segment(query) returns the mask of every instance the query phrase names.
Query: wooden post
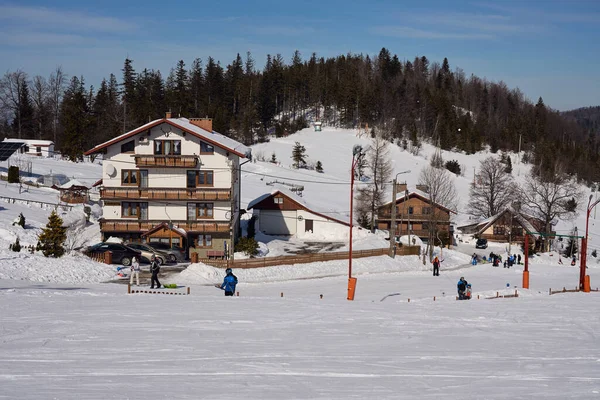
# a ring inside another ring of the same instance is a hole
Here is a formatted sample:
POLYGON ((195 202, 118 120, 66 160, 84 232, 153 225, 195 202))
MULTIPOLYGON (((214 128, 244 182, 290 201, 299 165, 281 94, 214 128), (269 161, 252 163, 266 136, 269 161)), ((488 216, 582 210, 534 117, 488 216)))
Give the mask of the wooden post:
POLYGON ((434 301, 436 301, 436 297, 434 295, 433 300, 434 301))
POLYGON ((128 294, 131 294, 131 286, 128 282, 128 294))
POLYGON ((408 303, 410 303, 410 298, 408 298, 408 303))
POLYGON ((281 292, 280 295, 280 297, 284 298, 283 297, 283 292, 281 292))
POLYGON ((187 287, 187 293, 189 296, 190 292, 190 287, 187 287))
POLYGON ((323 299, 323 294, 320 294, 320 299, 323 299))
POLYGON ((239 297, 239 292, 240 291, 236 292, 236 296, 239 297))

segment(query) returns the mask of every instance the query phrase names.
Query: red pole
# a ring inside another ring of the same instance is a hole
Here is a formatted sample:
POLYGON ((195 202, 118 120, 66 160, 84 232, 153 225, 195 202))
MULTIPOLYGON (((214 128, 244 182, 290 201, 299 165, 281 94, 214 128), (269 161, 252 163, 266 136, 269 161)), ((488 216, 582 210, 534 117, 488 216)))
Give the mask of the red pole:
MULTIPOLYGON (((580 261, 580 270, 579 289, 582 290, 584 289, 585 274, 586 270, 587 254, 587 246, 589 223, 589 218, 591 210, 596 204, 595 202, 591 207, 588 201, 588 207, 586 217, 586 229, 585 238, 582 239, 582 247, 581 251, 582 253, 580 261)), ((591 195, 590 200, 591 202, 591 195)))
POLYGON ((353 156, 351 175, 351 180, 350 203, 350 222, 349 245, 349 280, 352 276, 352 240, 353 220, 353 194, 354 172, 354 166, 355 168, 354 160, 353 156))

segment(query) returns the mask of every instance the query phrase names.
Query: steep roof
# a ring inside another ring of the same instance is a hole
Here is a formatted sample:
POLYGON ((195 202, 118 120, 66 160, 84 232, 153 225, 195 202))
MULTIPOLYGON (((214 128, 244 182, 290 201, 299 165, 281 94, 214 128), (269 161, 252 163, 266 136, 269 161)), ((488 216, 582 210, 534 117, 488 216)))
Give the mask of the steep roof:
POLYGON ((186 118, 165 118, 155 120, 103 143, 98 145, 84 153, 86 155, 94 154, 112 145, 120 142, 147 130, 164 123, 168 124, 205 141, 210 144, 226 150, 242 158, 246 158, 246 155, 251 151, 248 147, 234 140, 214 131, 210 132, 193 124, 186 118))
MULTIPOLYGON (((434 205, 450 213, 457 214, 457 212, 452 210, 448 208, 443 205, 436 202, 431 202, 428 194, 418 189, 411 190, 408 195, 408 198, 419 198, 426 202, 430 202, 434 205)), ((403 192, 399 192, 396 196, 396 204, 404 202, 405 198, 405 194, 403 192)), ((383 204, 380 208, 388 206, 393 202, 389 201, 383 204)))
POLYGON ((283 188, 277 188, 279 189, 274 189, 269 193, 265 193, 248 203, 247 210, 254 208, 261 202, 268 198, 273 197, 280 194, 287 198, 298 206, 299 209, 303 209, 313 214, 323 217, 323 218, 337 222, 350 227, 350 221, 349 217, 341 213, 334 211, 324 213, 323 211, 314 211, 319 208, 304 199, 299 197, 287 189, 283 188))
MULTIPOLYGON (((507 207, 497 214, 482 221, 477 224, 478 228, 476 233, 480 234, 484 231, 490 226, 494 224, 503 214, 507 213, 511 213, 518 223, 528 232, 536 232, 535 228, 524 216, 525 214, 517 212, 511 207, 507 207)), ((535 235, 533 236, 539 237, 539 235, 535 235)))

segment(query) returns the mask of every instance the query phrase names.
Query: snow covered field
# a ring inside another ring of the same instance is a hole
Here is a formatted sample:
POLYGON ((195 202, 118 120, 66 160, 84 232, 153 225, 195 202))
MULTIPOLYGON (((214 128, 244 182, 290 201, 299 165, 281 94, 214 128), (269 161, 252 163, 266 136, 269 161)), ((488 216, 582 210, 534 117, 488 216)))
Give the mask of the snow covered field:
MULTIPOLYGON (((523 399, 591 399, 600 397, 600 357, 598 347, 600 293, 567 293, 548 296, 548 287, 576 286, 578 268, 550 264, 544 259, 531 261, 531 290, 519 290, 520 298, 483 299, 496 293, 514 293, 513 285, 520 286, 522 269, 493 268, 489 265, 444 265, 459 256, 447 255, 439 277, 433 277, 413 255, 394 262, 388 256, 356 260, 358 283, 355 302, 345 301, 347 276, 341 275, 319 279, 293 280, 293 271, 315 266, 280 267, 266 271, 237 270, 240 297, 226 298, 215 288, 194 283, 220 282, 223 273, 202 265, 193 265, 176 281, 181 284, 191 283, 191 296, 174 296, 141 294, 127 295, 124 285, 104 284, 58 285, 9 280, 0 281, 0 385, 3 398, 18 399, 412 399, 416 398, 523 399), (466 276, 480 300, 454 301, 456 282, 460 276, 466 276), (385 294, 399 294, 380 301, 385 294)), ((348 265, 326 266, 332 274, 348 265)))
MULTIPOLYGON (((353 275, 358 278, 355 302, 346 301, 348 261, 338 261, 233 271, 238 276, 240 297, 227 298, 211 285, 222 282, 223 271, 197 263, 161 281, 191 287, 191 296, 127 294, 126 286, 107 282, 114 278, 116 266, 96 263, 74 251, 61 259, 49 259, 37 254, 11 252, 8 247, 18 236, 23 246, 34 244, 52 209, 26 200, 57 203, 57 191, 41 188, 26 188, 0 181, 0 196, 19 197, 22 201, 0 203, 0 398, 17 399, 424 399, 533 399, 600 399, 600 356, 598 346, 600 293, 567 293, 548 296, 548 289, 576 288, 580 269, 558 263, 557 252, 531 258, 529 291, 521 289, 522 265, 509 269, 469 264, 470 254, 506 253, 507 243, 491 244, 487 250, 474 250, 474 242, 466 235, 455 250, 443 250, 440 277, 432 277, 431 268, 415 256, 391 258, 385 256, 353 260, 353 275), (463 275, 473 286, 474 300, 455 302, 457 279, 463 275), (11 224, 21 211, 27 219, 26 230, 11 224), (514 293, 517 289, 519 298, 485 298, 514 293)), ((352 145, 370 142, 351 130, 324 128, 323 132, 305 131, 253 147, 253 153, 269 159, 275 152, 280 165, 259 161, 243 165, 242 206, 277 186, 275 180, 304 185, 304 197, 321 212, 349 213, 348 183, 352 145), (322 161, 325 173, 291 169, 291 150, 296 140, 305 145, 310 162, 322 161)), ((96 210, 87 224, 82 206, 58 212, 74 233, 69 245, 74 248, 100 241, 96 210)), ((75 164, 64 161, 33 159, 32 173, 60 172, 90 185, 100 177, 99 164, 75 164)), ((469 221, 465 209, 472 172, 489 153, 468 156, 444 151, 444 160, 458 160, 465 174, 454 179, 461 199, 457 223, 469 221)), ((391 145, 395 172, 412 170, 398 178, 414 185, 434 148, 426 145, 418 157, 391 145)), ((259 236, 262 256, 282 255, 307 244, 294 238, 259 236)), ((354 249, 387 247, 386 233, 354 230, 354 249)), ((314 240, 333 243, 338 251, 347 250, 347 235, 322 235, 314 240)), ((574 225, 585 231, 584 211, 573 221, 560 222, 556 231, 567 234, 574 225)), ((600 263, 588 253, 592 288, 600 285, 600 263)), ((600 232, 591 218, 589 252, 600 247, 600 232)), ((521 181, 529 166, 513 162, 513 175, 521 181)))

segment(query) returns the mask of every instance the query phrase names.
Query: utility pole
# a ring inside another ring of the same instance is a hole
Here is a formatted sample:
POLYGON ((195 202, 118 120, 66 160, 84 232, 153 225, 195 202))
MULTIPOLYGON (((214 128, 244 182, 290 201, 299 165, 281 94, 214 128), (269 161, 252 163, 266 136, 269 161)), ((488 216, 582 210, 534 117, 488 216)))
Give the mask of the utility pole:
POLYGON ((396 176, 393 181, 392 199, 391 206, 391 216, 390 229, 389 233, 390 235, 390 251, 389 256, 393 258, 395 257, 395 249, 396 245, 395 241, 396 231, 395 221, 396 215, 396 207, 397 185, 397 181, 396 176))

